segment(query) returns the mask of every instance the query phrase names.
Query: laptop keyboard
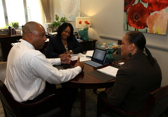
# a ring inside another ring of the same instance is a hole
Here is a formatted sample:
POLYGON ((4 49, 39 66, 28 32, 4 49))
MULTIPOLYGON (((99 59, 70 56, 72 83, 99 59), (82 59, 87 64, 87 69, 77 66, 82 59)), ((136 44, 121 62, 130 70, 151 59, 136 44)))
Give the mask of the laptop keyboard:
POLYGON ((94 67, 98 67, 102 66, 102 64, 92 61, 86 61, 88 62, 84 62, 87 64, 94 67))

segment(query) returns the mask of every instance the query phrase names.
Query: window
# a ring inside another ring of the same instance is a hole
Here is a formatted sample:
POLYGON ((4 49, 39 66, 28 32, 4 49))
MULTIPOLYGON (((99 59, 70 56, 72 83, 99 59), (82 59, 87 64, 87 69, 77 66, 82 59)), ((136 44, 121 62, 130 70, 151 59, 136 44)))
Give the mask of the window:
POLYGON ((6 25, 4 12, 2 0, 0 0, 0 17, 1 15, 0 22, 0 27, 5 27, 6 25))
POLYGON ((12 22, 19 22, 19 24, 20 26, 25 24, 26 21, 25 16, 24 7, 23 0, 5 0, 6 2, 6 7, 8 19, 8 23, 10 24, 12 22))
POLYGON ((41 5, 40 0, 0 0, 0 17, 1 15, 0 22, 0 28, 11 24, 11 22, 18 22, 20 27, 21 26, 23 25, 28 21, 35 21, 41 23, 43 22, 43 18, 41 5))
POLYGON ((43 11, 41 5, 41 0, 27 0, 26 3, 27 7, 28 21, 35 21, 39 23, 45 22, 43 21, 44 17, 44 13, 43 15, 41 11, 43 11))

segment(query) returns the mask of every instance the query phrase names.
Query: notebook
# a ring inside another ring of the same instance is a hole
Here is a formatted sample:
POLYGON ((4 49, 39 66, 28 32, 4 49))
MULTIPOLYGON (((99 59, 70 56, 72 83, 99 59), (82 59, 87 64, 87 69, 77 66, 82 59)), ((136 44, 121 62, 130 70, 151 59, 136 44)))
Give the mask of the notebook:
POLYGON ((110 76, 116 77, 117 71, 118 73, 118 68, 116 68, 112 66, 106 66, 106 67, 98 69, 96 70, 102 73, 106 74, 110 76))
POLYGON ((106 57, 107 51, 107 50, 96 48, 95 49, 93 53, 92 57, 90 61, 84 62, 87 64, 94 67, 99 67, 104 65, 106 57))

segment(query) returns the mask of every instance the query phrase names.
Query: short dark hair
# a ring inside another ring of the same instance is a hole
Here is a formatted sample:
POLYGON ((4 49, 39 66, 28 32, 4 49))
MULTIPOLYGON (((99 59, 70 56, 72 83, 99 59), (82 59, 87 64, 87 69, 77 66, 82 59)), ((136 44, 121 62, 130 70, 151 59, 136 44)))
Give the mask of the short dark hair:
POLYGON ((71 30, 71 32, 69 38, 72 38, 73 37, 73 33, 74 29, 72 25, 69 23, 63 23, 63 24, 59 26, 57 32, 60 37, 61 35, 61 33, 69 26, 71 30))

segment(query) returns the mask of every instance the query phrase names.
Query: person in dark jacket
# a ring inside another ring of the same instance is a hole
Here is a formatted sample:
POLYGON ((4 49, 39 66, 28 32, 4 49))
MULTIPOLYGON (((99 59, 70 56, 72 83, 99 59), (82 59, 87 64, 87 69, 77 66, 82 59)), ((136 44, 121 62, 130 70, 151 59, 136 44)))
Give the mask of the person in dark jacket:
MULTIPOLYGON (((121 55, 128 59, 127 60, 124 65, 122 65, 119 69, 117 73, 115 82, 113 87, 109 88, 108 88, 103 92, 100 93, 98 99, 98 108, 100 108, 99 105, 101 103, 100 100, 103 97, 107 98, 108 102, 113 106, 117 107, 125 111, 130 112, 137 112, 144 108, 146 102, 149 97, 150 93, 161 86, 161 78, 162 80, 161 70, 156 60, 152 56, 150 52, 146 47, 146 40, 143 34, 143 33, 136 31, 126 33, 123 37, 121 47, 121 55), (145 49, 145 54, 144 52, 145 49)), ((120 115, 119 115, 112 110, 109 110, 110 113, 112 117, 120 117, 120 115)))
POLYGON ((59 33, 55 36, 50 38, 47 48, 46 53, 46 57, 49 58, 60 58, 65 55, 81 53, 83 52, 83 48, 82 46, 77 40, 73 34, 74 28, 73 30, 73 26, 69 23, 64 23, 60 26, 59 27, 57 32, 59 33))

